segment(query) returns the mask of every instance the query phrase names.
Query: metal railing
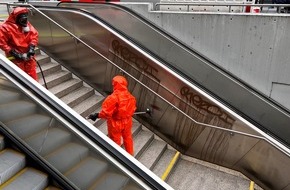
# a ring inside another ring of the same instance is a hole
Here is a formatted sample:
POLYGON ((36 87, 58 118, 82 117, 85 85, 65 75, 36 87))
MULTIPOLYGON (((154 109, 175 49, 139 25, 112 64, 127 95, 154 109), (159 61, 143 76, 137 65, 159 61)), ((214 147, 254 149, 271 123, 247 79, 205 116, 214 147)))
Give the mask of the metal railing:
MULTIPOLYGON (((227 9, 228 9, 228 13, 233 13, 233 7, 238 7, 242 8, 242 12, 247 13, 247 7, 259 7, 261 11, 262 9, 266 7, 276 10, 276 13, 284 13, 280 11, 283 9, 281 8, 285 8, 289 7, 290 9, 290 4, 254 4, 251 2, 242 4, 240 3, 223 3, 225 2, 219 3, 203 3, 196 2, 192 3, 156 3, 155 6, 156 10, 160 10, 161 6, 169 6, 173 8, 175 7, 174 11, 175 9, 176 11, 176 6, 181 6, 186 7, 186 9, 178 8, 180 11, 185 10, 186 10, 186 12, 194 11, 201 7, 215 8, 216 7, 223 7, 227 9), (194 8, 194 9, 192 8, 193 6, 194 8)), ((170 11, 169 7, 168 9, 167 7, 168 11, 170 11)), ((219 12, 217 11, 211 11, 214 12, 219 12)), ((204 10, 199 10, 201 11, 205 10, 203 9, 204 10)), ((270 12, 273 13, 275 12, 270 12)))

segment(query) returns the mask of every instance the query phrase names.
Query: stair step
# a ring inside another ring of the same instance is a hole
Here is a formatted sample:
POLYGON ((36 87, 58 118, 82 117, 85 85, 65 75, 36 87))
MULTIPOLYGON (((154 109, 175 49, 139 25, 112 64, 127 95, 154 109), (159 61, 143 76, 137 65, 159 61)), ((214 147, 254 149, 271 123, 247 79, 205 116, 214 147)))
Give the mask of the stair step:
POLYGON ((107 125, 107 121, 104 119, 100 119, 96 121, 105 121, 103 122, 102 122, 100 126, 97 127, 100 131, 106 135, 108 135, 107 125))
POLYGON ((16 101, 14 102, 8 103, 0 105, 0 120, 5 123, 5 122, 10 121, 17 118, 27 116, 27 115, 35 113, 37 109, 36 110, 37 106, 36 105, 30 102, 24 101, 16 101))
MULTIPOLYGON (((97 119, 96 121, 88 120, 91 124, 98 128, 105 123, 106 120, 104 119, 97 119)), ((101 106, 97 108, 96 110, 92 111, 92 113, 99 113, 101 110, 101 106)), ((101 105, 101 103, 99 104, 101 105)))
POLYGON ((165 151, 167 147, 167 145, 164 141, 160 141, 156 139, 154 139, 152 143, 149 146, 142 154, 138 160, 145 166, 149 169, 151 170, 156 164, 161 157, 165 151))
MULTIPOLYGON (((96 94, 98 95, 96 96, 101 96, 101 99, 98 103, 98 105, 95 110, 91 111, 91 113, 87 113, 89 114, 85 116, 87 116, 92 113, 98 113, 100 112, 102 108, 102 104, 105 99, 106 98, 101 95, 96 94)), ((107 120, 104 119, 97 119, 96 121, 88 120, 88 121, 96 127, 98 128, 102 125, 103 125, 105 121, 107 120)), ((103 127, 105 126, 101 126, 103 127)))
MULTIPOLYGON (((133 137, 139 133, 142 128, 140 123, 139 123, 135 121, 135 123, 133 120, 132 131, 132 135, 133 137)), ((107 122, 104 122, 97 128, 106 135, 108 134, 107 127, 107 122)), ((101 119, 104 121, 107 121, 105 120, 101 119)))
POLYGON ((35 58, 38 63, 42 66, 42 64, 43 64, 47 63, 51 61, 51 59, 48 55, 44 54, 40 54, 35 57, 37 58, 35 58))
POLYGON ((43 77, 41 71, 42 68, 42 70, 44 77, 45 77, 50 74, 54 73, 60 70, 61 70, 61 65, 58 64, 54 62, 47 62, 49 63, 45 63, 41 65, 41 66, 41 70, 39 67, 37 67, 37 71, 38 77, 39 78, 43 77))
POLYGON ((81 162, 73 168, 68 172, 66 174, 67 178, 69 179, 81 189, 89 189, 90 186, 101 176, 107 171, 108 167, 108 163, 102 161, 98 159, 92 157, 88 157, 81 162))
POLYGON ((139 157, 152 141, 154 138, 154 134, 153 136, 152 132, 142 130, 135 136, 134 137, 134 155, 137 159, 139 157))
MULTIPOLYGON (((5 149, 0 152, 0 184, 3 184, 18 172, 24 168, 26 164, 25 157, 26 156, 22 154, 11 149, 5 149)), ((1 190, 1 186, 0 188, 1 190)))
POLYGON ((72 78, 72 79, 66 81, 49 89, 49 91, 53 93, 56 97, 60 98, 77 89, 78 88, 80 88, 83 84, 84 83, 80 80, 72 78))
POLYGON ((44 130, 26 139, 24 139, 33 149, 41 155, 44 156, 55 150, 56 148, 61 146, 70 141, 71 137, 71 134, 61 129, 57 128, 48 128, 48 130, 44 130))
POLYGON ((19 93, 11 91, 11 90, 0 89, 0 104, 2 104, 18 100, 21 96, 19 93))
POLYGON ((72 107, 74 107, 85 100, 89 97, 94 95, 94 90, 92 88, 84 87, 84 86, 76 90, 61 98, 61 100, 69 106, 72 107))
POLYGON ((18 189, 25 190, 43 190, 48 184, 48 175, 38 170, 31 168, 25 168, 12 178, 12 179, 8 181, 0 187, 1 189, 6 190, 14 190, 18 189))
MULTIPOLYGON (((59 71, 45 77, 45 80, 48 88, 52 88, 52 87, 57 85, 72 78, 72 74, 69 72, 64 70, 60 70, 62 71, 59 71)), ((44 81, 42 77, 39 78, 39 83, 44 86, 44 81)))
POLYGON ((33 114, 26 117, 19 118, 15 120, 6 123, 6 124, 9 128, 11 130, 20 137, 22 138, 26 138, 43 130, 46 128, 48 128, 52 121, 52 118, 49 117, 44 115, 37 114, 33 114))
POLYGON ((116 190, 123 189, 123 188, 127 183, 129 178, 123 175, 111 172, 107 172, 106 174, 101 177, 103 178, 98 179, 94 185, 89 189, 92 190, 101 190, 99 189, 106 190, 116 190))
POLYGON ((175 150, 167 149, 166 149, 164 153, 156 164, 152 171, 153 171, 157 176, 162 177, 162 176, 166 170, 169 164, 174 156, 176 152, 175 150))
POLYGON ((79 144, 75 143, 69 143, 57 149, 49 154, 50 155, 45 156, 46 160, 50 163, 62 173, 67 171, 72 167, 78 163, 83 159, 88 156, 89 150, 88 148, 79 144))
POLYGON ((37 46, 35 49, 35 55, 37 56, 41 54, 41 52, 39 48, 37 46))
POLYGON ((100 106, 102 102, 104 97, 103 96, 95 95, 88 98, 81 103, 74 107, 73 108, 74 110, 82 116, 85 117, 91 113, 99 107, 101 107, 100 106))
POLYGON ((198 164, 188 161, 181 159, 175 167, 171 173, 167 181, 174 189, 185 189, 192 190, 196 189, 205 190, 211 190, 217 189, 217 184, 221 185, 223 190, 242 189, 249 189, 249 185, 250 181, 221 171, 198 164))
POLYGON ((138 120, 133 119, 132 130, 132 135, 133 137, 137 135, 142 129, 142 124, 137 121, 138 120))

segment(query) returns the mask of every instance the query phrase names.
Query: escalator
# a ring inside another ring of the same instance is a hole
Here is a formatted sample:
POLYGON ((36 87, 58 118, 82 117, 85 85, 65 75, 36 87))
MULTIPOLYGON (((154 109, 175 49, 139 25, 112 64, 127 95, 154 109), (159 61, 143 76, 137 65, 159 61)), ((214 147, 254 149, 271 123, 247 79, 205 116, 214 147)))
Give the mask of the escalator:
POLYGON ((23 189, 27 190, 32 189, 50 189, 61 190, 54 185, 53 186, 53 182, 50 178, 50 175, 45 172, 42 168, 41 171, 37 166, 31 164, 25 153, 21 152, 16 147, 11 146, 12 142, 7 142, 8 140, 3 136, 5 135, 0 135, 0 141, 1 147, 0 152, 1 174, 1 178, 0 189, 23 189), (29 181, 29 183, 26 182, 29 181))
POLYGON ((88 127, 89 123, 78 115, 62 102, 47 91, 39 84, 26 75, 13 64, 1 55, 0 96, 0 111, 1 133, 11 142, 7 143, 7 148, 0 152, 1 176, 1 189, 77 189, 126 189, 130 190, 145 189, 171 189, 169 186, 156 177, 148 170, 141 168, 135 160, 127 154, 121 148, 110 142, 104 134, 95 131, 94 127, 88 127), (30 163, 36 162, 43 169, 41 171, 31 165, 26 167, 25 154, 30 156, 30 163), (15 146, 11 146, 14 142, 15 146))
MULTIPOLYGON (((143 48, 129 41, 96 16, 85 11, 72 8, 66 8, 44 7, 38 7, 45 15, 37 10, 33 10, 30 20, 40 33, 40 42, 39 47, 68 70, 91 86, 104 96, 111 92, 111 77, 121 72, 129 79, 130 89, 138 100, 138 109, 143 110, 149 107, 153 110, 153 116, 139 116, 135 118, 175 148, 184 154, 236 170, 240 171, 266 189, 289 189, 289 182, 286 176, 289 164, 289 152, 287 148, 232 111, 196 86, 170 67, 168 67, 147 53, 143 48), (277 161, 278 165, 270 165, 273 159, 277 161), (269 173, 270 169, 279 173, 273 173, 269 173), (267 156, 262 155, 267 151, 267 156), (254 160, 258 156, 260 160, 254 160)), ((100 108, 94 107, 89 110, 83 110, 84 106, 76 106, 73 100, 68 96, 62 99, 75 109, 80 115, 85 116, 100 108)), ((48 83, 52 89, 55 84, 54 77, 64 78, 68 77, 65 70, 50 77, 48 83)), ((187 163, 177 165, 176 170, 187 171, 187 163)), ((146 131, 142 134, 152 140, 153 136, 146 131)), ((170 181, 183 176, 176 174, 170 181)), ((136 130, 139 136, 140 128, 136 130)), ((161 153, 164 149, 160 146, 161 153)), ((139 158, 138 152, 135 156, 139 158)), ((101 128, 105 126, 101 124, 101 128)))

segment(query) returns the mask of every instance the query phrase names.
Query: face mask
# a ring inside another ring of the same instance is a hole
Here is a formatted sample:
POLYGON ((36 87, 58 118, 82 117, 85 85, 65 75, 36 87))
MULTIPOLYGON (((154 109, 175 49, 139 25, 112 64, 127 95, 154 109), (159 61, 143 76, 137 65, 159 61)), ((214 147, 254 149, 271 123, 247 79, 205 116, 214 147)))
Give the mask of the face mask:
POLYGON ((18 14, 16 21, 16 23, 23 27, 26 27, 27 25, 28 19, 28 15, 24 13, 19 15, 18 14))
POLYGON ((29 32, 30 30, 31 29, 27 26, 23 27, 22 28, 23 32, 29 32))

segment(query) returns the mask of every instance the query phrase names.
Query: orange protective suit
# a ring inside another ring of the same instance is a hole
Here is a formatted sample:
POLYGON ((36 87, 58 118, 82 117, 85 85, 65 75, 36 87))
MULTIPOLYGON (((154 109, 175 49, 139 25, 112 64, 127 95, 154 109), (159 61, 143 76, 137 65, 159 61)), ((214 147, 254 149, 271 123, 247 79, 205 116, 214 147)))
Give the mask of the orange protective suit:
MULTIPOLYGON (((36 29, 28 22, 27 21, 27 26, 29 29, 29 31, 23 31, 23 27, 16 23, 16 19, 19 14, 27 13, 28 15, 28 9, 26 8, 20 7, 16 7, 9 16, 7 20, 2 24, 1 23, 0 32, 0 47, 5 53, 7 57, 8 57, 12 56, 8 53, 12 50, 16 50, 19 53, 23 54, 28 52, 29 48, 30 45, 37 46, 38 42, 38 33, 36 29)), ((37 81, 38 79, 36 69, 36 61, 32 58, 27 60, 17 59, 12 60, 16 65, 37 81)))
POLYGON ((126 79, 122 76, 115 76, 112 80, 113 89, 113 93, 107 97, 104 101, 102 105, 102 109, 98 115, 99 118, 107 119, 108 135, 113 141, 119 145, 121 145, 121 137, 123 137, 124 146, 127 152, 134 156, 133 144, 132 131, 132 117, 136 109, 136 100, 134 96, 128 91, 127 86, 128 84, 126 79))

